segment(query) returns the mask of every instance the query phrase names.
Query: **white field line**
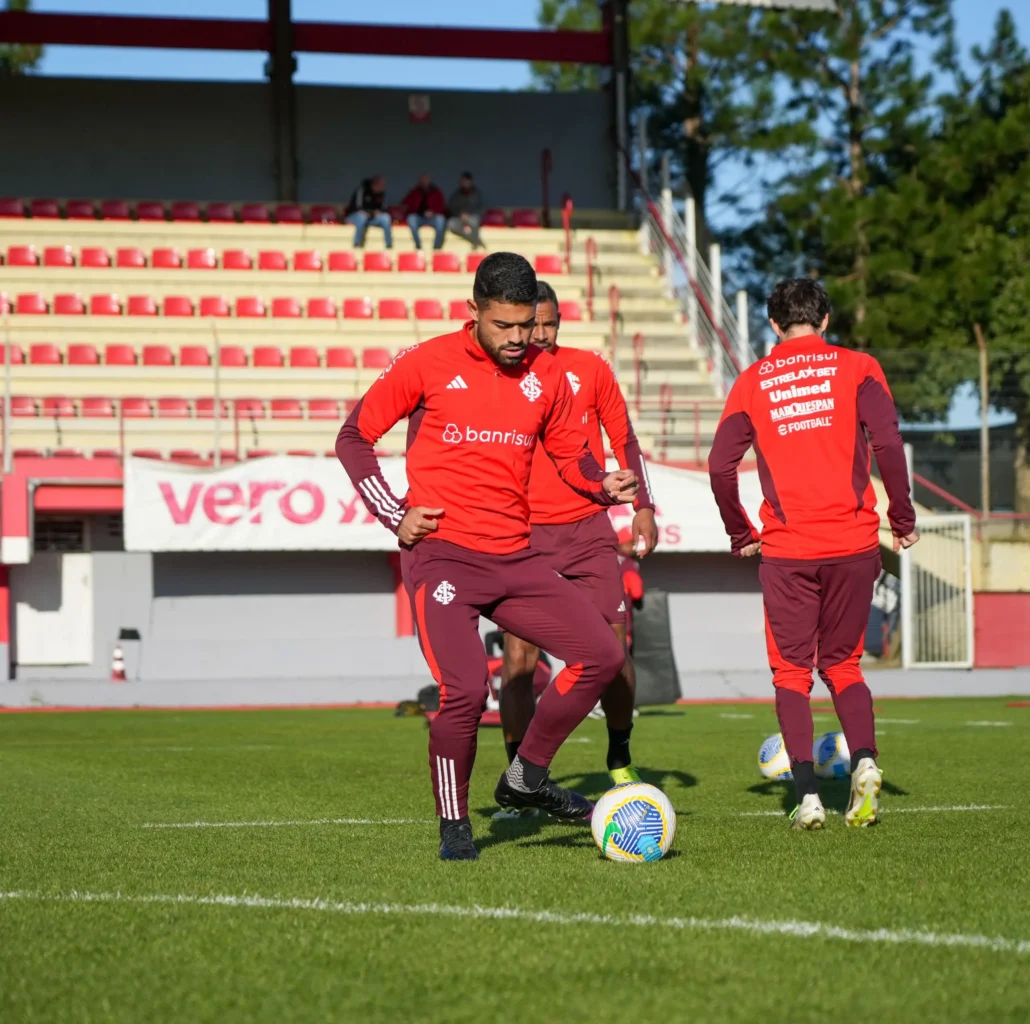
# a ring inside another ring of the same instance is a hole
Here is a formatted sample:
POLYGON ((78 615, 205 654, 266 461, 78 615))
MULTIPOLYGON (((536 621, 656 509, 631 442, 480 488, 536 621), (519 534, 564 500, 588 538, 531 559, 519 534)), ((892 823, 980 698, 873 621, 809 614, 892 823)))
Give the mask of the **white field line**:
POLYGON ((755 718, 754 714, 740 713, 720 713, 718 717, 729 720, 749 720, 755 718))
POLYGON ((1014 724, 1010 721, 967 721, 965 724, 972 727, 1008 727, 1014 724))
POLYGON ((822 923, 793 920, 762 920, 738 916, 720 919, 688 917, 656 917, 649 915, 606 915, 587 912, 540 911, 514 907, 459 906, 433 903, 423 904, 374 903, 294 898, 269 898, 257 896, 170 894, 133 895, 120 893, 71 892, 55 894, 16 891, 0 893, 0 901, 25 901, 55 903, 108 903, 142 905, 175 905, 307 911, 343 915, 417 916, 528 922, 561 926, 591 925, 618 928, 634 927, 657 928, 680 931, 733 931, 763 936, 771 934, 881 945, 911 945, 950 948, 977 948, 999 953, 1030 955, 1030 941, 973 934, 940 933, 921 929, 851 929, 822 923))
POLYGON ((876 716, 875 722, 879 723, 905 725, 911 725, 920 724, 920 720, 897 718, 891 718, 876 716))
MULTIPOLYGON (((1000 810, 1007 809, 1007 805, 983 805, 970 804, 966 805, 938 806, 894 807, 880 808, 879 813, 931 813, 954 812, 970 812, 1000 810)), ((786 811, 762 810, 759 811, 738 812, 737 816, 746 817, 786 817, 786 811)), ((828 814, 841 814, 837 810, 826 808, 828 814)))
POLYGON ((386 818, 382 819, 358 818, 323 818, 307 820, 293 820, 218 822, 201 821, 170 823, 144 823, 137 827, 148 829, 191 829, 214 828, 251 828, 274 827, 339 825, 353 826, 427 824, 435 823, 437 819, 386 818))

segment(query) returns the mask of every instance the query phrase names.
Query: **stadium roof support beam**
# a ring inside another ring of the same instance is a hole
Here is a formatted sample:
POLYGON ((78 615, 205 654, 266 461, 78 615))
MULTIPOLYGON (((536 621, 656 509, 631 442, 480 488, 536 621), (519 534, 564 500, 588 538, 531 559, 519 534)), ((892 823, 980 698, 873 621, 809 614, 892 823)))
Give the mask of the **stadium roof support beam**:
POLYGON ((294 25, 292 19, 292 0, 268 0, 269 20, 272 36, 272 47, 267 69, 271 95, 276 184, 279 201, 296 201, 298 197, 296 107, 294 80, 296 61, 294 54, 294 25))

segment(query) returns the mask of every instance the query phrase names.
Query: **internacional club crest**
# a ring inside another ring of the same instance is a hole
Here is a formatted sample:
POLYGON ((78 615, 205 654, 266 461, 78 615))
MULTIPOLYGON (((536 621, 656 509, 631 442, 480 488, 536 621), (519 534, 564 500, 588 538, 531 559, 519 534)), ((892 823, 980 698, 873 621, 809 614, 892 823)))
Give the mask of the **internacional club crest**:
POLYGON ((575 374, 571 372, 567 372, 566 375, 574 394, 578 394, 581 384, 579 377, 575 374))
POLYGON ((456 595, 456 591, 453 585, 449 581, 443 580, 434 591, 432 595, 437 602, 443 605, 448 605, 453 601, 456 595))
POLYGON ((541 383, 535 372, 530 372, 520 383, 520 388, 525 396, 530 402, 534 402, 542 395, 543 391, 541 383))

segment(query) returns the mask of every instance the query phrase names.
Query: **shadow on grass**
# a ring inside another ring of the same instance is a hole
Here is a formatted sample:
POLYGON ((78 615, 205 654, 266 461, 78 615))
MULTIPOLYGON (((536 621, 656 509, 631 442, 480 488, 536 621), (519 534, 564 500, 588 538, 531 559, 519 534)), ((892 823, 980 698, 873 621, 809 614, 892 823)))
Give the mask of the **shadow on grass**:
POLYGON ((639 717, 682 717, 686 715, 686 711, 680 710, 654 709, 639 709, 639 717))
MULTIPOLYGON (((595 772, 584 774, 574 774, 555 779, 559 784, 575 790, 592 799, 596 799, 612 788, 612 782, 607 772, 595 772)), ((697 778, 689 773, 671 769, 658 769, 638 766, 638 771, 643 781, 664 790, 670 781, 677 783, 686 788, 695 787, 698 783, 697 778)))
MULTIPOLYGON (((850 779, 819 780, 819 791, 825 808, 844 814, 850 798, 850 779)), ((771 780, 750 786, 747 791, 763 796, 772 797, 779 795, 781 806, 785 814, 789 814, 797 804, 797 799, 792 781, 778 781, 771 780)), ((881 792, 895 796, 910 796, 908 791, 884 779, 881 792)))

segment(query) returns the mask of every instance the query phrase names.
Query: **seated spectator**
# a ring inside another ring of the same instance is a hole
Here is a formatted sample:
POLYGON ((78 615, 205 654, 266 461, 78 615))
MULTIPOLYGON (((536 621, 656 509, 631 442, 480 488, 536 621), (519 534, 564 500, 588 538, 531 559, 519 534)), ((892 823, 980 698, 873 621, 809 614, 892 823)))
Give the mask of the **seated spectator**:
POLYGON ((443 248, 446 229, 446 199, 441 190, 433 184, 429 173, 422 173, 416 186, 404 197, 403 204, 407 212, 407 224, 411 229, 416 249, 421 249, 419 230, 424 226, 431 226, 435 230, 434 249, 438 250, 443 248))
POLYGON ((355 226, 354 247, 359 248, 363 247, 368 225, 374 225, 383 229, 386 248, 392 248, 392 220, 386 206, 385 179, 381 174, 364 180, 352 195, 346 209, 345 220, 355 226))
POLYGON ((480 234, 480 227, 483 208, 482 199, 478 189, 475 185, 471 173, 465 171, 461 176, 458 190, 453 193, 448 203, 450 218, 446 224, 450 230, 471 242, 473 249, 484 248, 480 234))

